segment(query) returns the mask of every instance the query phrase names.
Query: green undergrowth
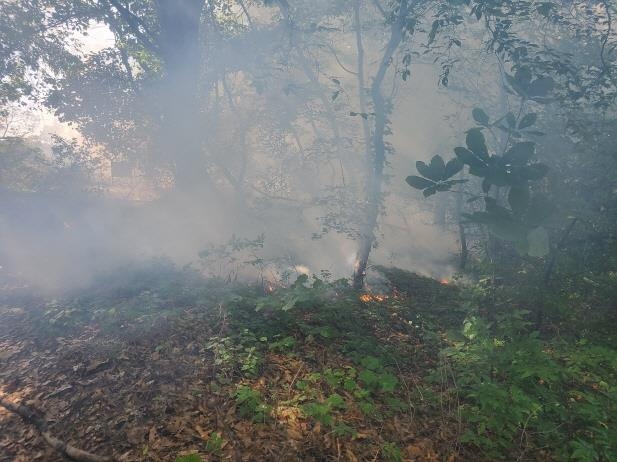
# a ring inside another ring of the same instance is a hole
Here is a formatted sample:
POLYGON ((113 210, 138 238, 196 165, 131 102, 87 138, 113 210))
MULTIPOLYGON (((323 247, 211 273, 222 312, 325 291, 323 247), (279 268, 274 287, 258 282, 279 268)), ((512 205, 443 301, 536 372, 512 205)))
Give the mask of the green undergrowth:
POLYGON ((461 331, 450 334, 448 345, 440 351, 441 366, 428 374, 427 379, 442 387, 441 399, 458 401, 457 412, 464 425, 459 441, 478 450, 491 460, 512 460, 512 453, 522 460, 526 458, 539 459, 542 454, 556 460, 601 461, 617 461, 617 350, 594 344, 590 339, 542 338, 529 321, 529 311, 517 310, 489 322, 472 314, 466 319, 461 331))
MULTIPOLYGON (((461 289, 397 269, 380 268, 382 293, 360 295, 344 280, 334 281, 301 275, 292 285, 265 291, 263 285, 231 284, 218 280, 202 280, 196 273, 163 265, 109 277, 94 289, 47 305, 40 322, 49 330, 97 325, 103 334, 121 335, 125 331, 146 333, 161 326, 189 329, 203 325, 203 355, 212 362, 216 376, 210 391, 233 400, 238 417, 259 425, 273 425, 281 408, 295 408, 301 417, 341 438, 353 440, 370 426, 381 428, 392 419, 419 418, 434 429, 435 445, 452 448, 454 442, 462 460, 540 460, 617 461, 617 350, 589 325, 581 325, 577 335, 537 329, 534 313, 521 308, 504 288, 503 293, 485 292, 476 284, 461 289), (289 366, 292 379, 283 385, 271 382, 273 361, 289 366)), ((405 460, 403 442, 385 434, 380 444, 382 460, 405 460)), ((219 453, 221 442, 215 438, 205 452, 219 453)))

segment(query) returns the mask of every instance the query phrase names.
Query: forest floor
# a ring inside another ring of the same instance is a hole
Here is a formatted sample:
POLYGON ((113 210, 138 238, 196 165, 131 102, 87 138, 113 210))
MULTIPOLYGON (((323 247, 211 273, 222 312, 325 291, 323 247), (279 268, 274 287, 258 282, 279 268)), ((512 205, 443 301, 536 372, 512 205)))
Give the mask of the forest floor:
MULTIPOLYGON (((15 290, 4 295, 0 308, 0 397, 42 412, 52 435, 81 449, 127 461, 196 461, 200 460, 275 461, 404 461, 461 460, 456 442, 458 429, 455 415, 446 409, 438 418, 424 415, 425 371, 437 363, 436 349, 424 336, 427 321, 421 313, 429 307, 451 310, 456 301, 456 290, 425 278, 409 279, 415 290, 383 285, 382 292, 362 295, 330 283, 303 281, 284 289, 222 284, 164 270, 157 274, 121 275, 98 283, 97 287, 57 300, 27 297, 15 290)), ((0 461, 59 461, 65 459, 44 442, 36 428, 0 407, 0 461)))

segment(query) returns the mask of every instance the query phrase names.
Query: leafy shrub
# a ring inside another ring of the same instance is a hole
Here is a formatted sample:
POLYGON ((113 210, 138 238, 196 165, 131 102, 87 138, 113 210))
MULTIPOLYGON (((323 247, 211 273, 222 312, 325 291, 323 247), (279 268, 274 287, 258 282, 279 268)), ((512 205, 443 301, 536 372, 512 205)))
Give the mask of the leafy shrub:
POLYGON ((558 460, 601 461, 617 461, 617 352, 605 347, 595 346, 586 341, 571 343, 559 339, 543 340, 536 331, 523 331, 529 325, 526 320, 527 312, 517 310, 509 315, 500 316, 493 324, 476 317, 469 317, 463 328, 463 336, 456 339, 441 353, 452 370, 457 385, 451 384, 451 391, 456 391, 463 401, 459 409, 466 427, 460 441, 476 447, 493 459, 506 459, 515 454, 543 447, 552 447, 558 460))
POLYGON ((263 362, 263 355, 261 351, 263 342, 247 329, 243 329, 241 332, 235 335, 226 337, 214 337, 207 343, 206 348, 214 353, 215 359, 215 365, 220 366, 227 375, 232 375, 237 372, 248 377, 254 377, 258 375, 259 369, 263 362))
POLYGON ((381 451, 382 455, 385 461, 390 462, 403 462, 403 457, 401 449, 394 443, 390 442, 382 444, 381 451))
POLYGON ((256 422, 265 422, 270 414, 271 407, 264 403, 263 398, 260 392, 248 386, 239 386, 234 395, 239 415, 244 418, 249 418, 256 422))

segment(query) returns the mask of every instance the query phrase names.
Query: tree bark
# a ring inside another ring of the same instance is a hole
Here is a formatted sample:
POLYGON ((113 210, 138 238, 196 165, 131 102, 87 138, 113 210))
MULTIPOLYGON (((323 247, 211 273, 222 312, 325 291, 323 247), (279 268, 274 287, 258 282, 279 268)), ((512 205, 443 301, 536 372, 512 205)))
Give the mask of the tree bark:
POLYGON ((391 34, 377 72, 371 86, 371 96, 373 104, 375 123, 372 139, 372 153, 370 153, 370 165, 366 191, 366 201, 365 222, 361 233, 360 240, 353 277, 353 287, 359 290, 363 287, 370 254, 376 239, 376 233, 382 200, 383 173, 386 160, 386 151, 385 136, 387 123, 386 102, 382 94, 382 85, 392 61, 395 52, 403 39, 403 33, 410 9, 410 5, 407 0, 402 0, 396 19, 391 24, 391 34))
POLYGON ((201 90, 201 53, 200 38, 202 10, 205 4, 204 0, 157 0, 156 4, 160 28, 159 41, 160 56, 164 67, 163 99, 164 107, 162 117, 161 147, 165 150, 164 155, 172 161, 175 167, 176 190, 192 190, 208 181, 205 158, 202 147, 204 142, 203 135, 203 119, 202 114, 203 94, 201 90))

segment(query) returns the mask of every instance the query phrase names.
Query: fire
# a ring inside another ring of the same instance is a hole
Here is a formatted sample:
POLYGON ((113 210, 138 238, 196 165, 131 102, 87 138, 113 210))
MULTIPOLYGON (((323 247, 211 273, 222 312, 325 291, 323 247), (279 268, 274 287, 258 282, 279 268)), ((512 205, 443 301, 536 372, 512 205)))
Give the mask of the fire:
POLYGON ((444 278, 442 278, 439 282, 441 283, 439 284, 445 285, 449 285, 450 283, 451 282, 444 278))
POLYGON ((360 298, 361 301, 366 303, 371 302, 382 302, 386 301, 389 297, 387 295, 379 294, 370 294, 366 293, 361 295, 360 298))

